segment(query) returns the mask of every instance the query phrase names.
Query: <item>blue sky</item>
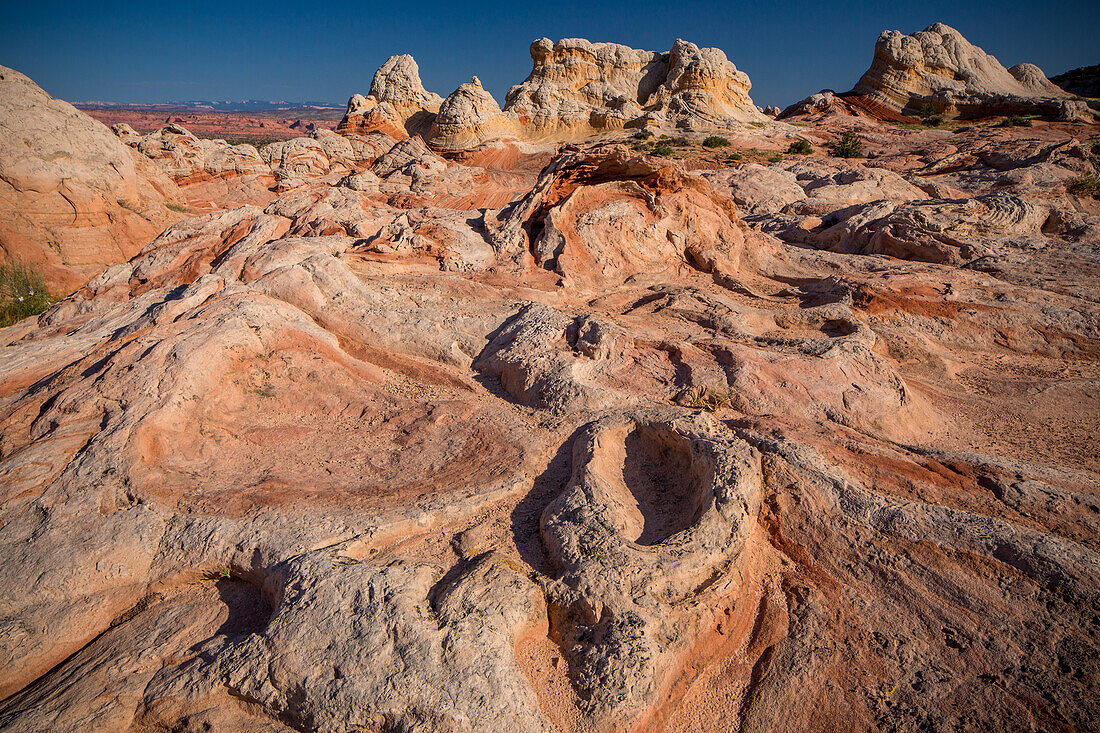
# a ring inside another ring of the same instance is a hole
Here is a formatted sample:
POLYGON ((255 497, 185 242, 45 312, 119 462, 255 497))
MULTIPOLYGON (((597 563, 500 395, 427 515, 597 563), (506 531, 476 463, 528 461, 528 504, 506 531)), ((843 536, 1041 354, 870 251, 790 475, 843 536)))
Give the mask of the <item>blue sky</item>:
POLYGON ((95 100, 150 102, 178 99, 276 99, 344 102, 354 92, 367 92, 374 70, 392 53, 411 53, 417 59, 426 88, 444 96, 475 74, 501 102, 508 87, 523 80, 530 68, 529 42, 538 37, 583 37, 664 52, 678 36, 705 46, 717 46, 752 79, 754 101, 784 106, 822 88, 849 89, 868 66, 879 31, 894 28, 910 33, 942 20, 1009 66, 1029 60, 1051 75, 1079 66, 1100 63, 1100 3, 1095 0, 974 2, 970 0, 899 3, 802 1, 705 3, 688 0, 534 3, 524 1, 469 4, 424 0, 416 4, 353 2, 335 3, 269 2, 262 4, 204 2, 17 2, 6 0, 0 3, 0 63, 28 74, 54 96, 74 101, 95 100))

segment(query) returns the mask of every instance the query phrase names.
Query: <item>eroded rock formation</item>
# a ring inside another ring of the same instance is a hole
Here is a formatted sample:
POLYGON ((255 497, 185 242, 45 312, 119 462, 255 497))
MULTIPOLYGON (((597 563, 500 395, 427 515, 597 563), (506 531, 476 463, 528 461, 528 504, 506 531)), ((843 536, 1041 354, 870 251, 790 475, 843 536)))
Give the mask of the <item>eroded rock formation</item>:
POLYGON ((165 205, 181 201, 174 185, 157 167, 140 156, 135 156, 102 125, 63 101, 54 99, 23 74, 0 65, 0 221, 0 256, 31 261, 42 267, 50 289, 67 294, 108 265, 128 260, 166 225, 180 217, 165 205))
MULTIPOLYGON (((818 153, 774 157, 769 129, 743 141, 739 161, 678 142, 678 161, 612 143, 564 145, 553 152, 503 141, 444 158, 417 135, 317 133, 252 151, 166 129, 145 137, 118 128, 118 137, 183 182, 183 194, 218 184, 221 206, 182 218, 46 312, 0 332, 0 731, 557 731, 996 730, 1088 730, 1100 716, 1100 539, 1096 436, 1100 430, 1100 205, 1076 183, 1100 172, 1085 126, 1041 121, 1030 129, 913 130, 846 118, 799 129, 818 153), (819 152, 854 129, 873 158, 840 159, 819 152), (273 180, 258 203, 245 179, 273 180)), ((463 92, 470 114, 506 115, 474 80, 463 92)), ((687 49, 674 87, 693 90, 691 63, 719 63, 687 49)))
POLYGON ((668 53, 644 51, 613 43, 593 43, 583 39, 564 39, 555 43, 544 37, 531 43, 532 70, 525 81, 509 90, 503 107, 484 89, 476 77, 453 92, 444 102, 423 90, 415 63, 410 56, 392 57, 377 73, 369 97, 353 96, 338 132, 420 130, 436 150, 451 152, 468 150, 496 140, 559 141, 584 139, 603 132, 646 126, 693 129, 735 127, 767 119, 748 97, 751 84, 747 75, 736 68, 718 48, 703 48, 679 39, 668 53), (433 121, 425 132, 426 120, 433 121))
POLYGON ((1070 100, 1071 95, 1049 80, 1037 66, 1024 62, 1007 69, 994 57, 966 40, 959 31, 942 23, 937 23, 909 36, 895 30, 883 31, 876 43, 872 64, 850 92, 840 95, 822 92, 793 105, 780 115, 784 118, 835 109, 851 114, 870 116, 888 120, 898 114, 913 116, 933 114, 967 118, 1014 114, 1037 114, 1092 121, 1094 116, 1087 103, 1070 100))
POLYGON ((425 90, 419 75, 419 68, 411 55, 391 56, 376 72, 373 78, 369 93, 366 97, 356 94, 350 98, 345 116, 337 128, 337 132, 366 134, 376 130, 397 137, 423 130, 430 122, 433 114, 438 111, 443 99, 438 95, 425 90))

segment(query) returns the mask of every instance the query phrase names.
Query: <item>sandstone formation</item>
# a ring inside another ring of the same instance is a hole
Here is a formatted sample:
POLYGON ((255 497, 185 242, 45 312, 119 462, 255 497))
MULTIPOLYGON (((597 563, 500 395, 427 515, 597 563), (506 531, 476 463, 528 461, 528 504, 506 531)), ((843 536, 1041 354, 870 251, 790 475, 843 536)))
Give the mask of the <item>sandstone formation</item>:
POLYGON ((356 94, 350 98, 345 116, 336 129, 341 133, 367 133, 378 130, 397 137, 422 130, 430 122, 432 114, 438 111, 443 100, 439 95, 425 91, 419 75, 419 68, 411 55, 391 56, 376 72, 373 78, 369 93, 366 97, 356 94))
POLYGON ((847 113, 887 119, 898 113, 915 117, 929 110, 941 116, 970 118, 1012 114, 1036 114, 1092 121, 1094 116, 1085 103, 1071 100, 1070 95, 1051 81, 1034 64, 1022 63, 1007 69, 994 57, 966 40, 960 32, 942 23, 935 23, 923 31, 907 35, 895 30, 883 31, 876 43, 872 64, 850 92, 839 96, 827 91, 810 97, 783 111, 781 118, 818 113, 835 108, 847 113))
POLYGON ((583 39, 564 39, 555 43, 543 37, 530 45, 533 68, 526 81, 509 89, 503 108, 482 86, 477 77, 462 85, 444 101, 422 89, 417 66, 411 56, 393 56, 376 73, 369 96, 353 95, 337 132, 383 131, 399 136, 401 131, 423 134, 434 149, 451 153, 469 150, 495 140, 554 141, 577 140, 628 127, 703 129, 738 127, 767 119, 748 96, 751 84, 747 75, 736 68, 719 49, 703 48, 679 39, 668 53, 646 52, 615 43, 593 43, 583 39))
POLYGON ((111 129, 122 141, 150 159, 180 187, 182 196, 195 211, 217 208, 229 202, 265 205, 275 198, 275 192, 299 187, 308 179, 353 172, 377 159, 393 145, 395 139, 381 132, 339 135, 329 130, 316 130, 308 136, 267 144, 259 150, 248 144, 231 145, 224 140, 198 138, 180 125, 171 124, 142 137, 127 125, 121 124, 111 129))
POLYGON ((52 98, 25 75, 6 67, 0 67, 0 222, 0 257, 28 260, 42 266, 50 289, 67 294, 108 265, 125 261, 179 215, 165 206, 180 200, 172 182, 141 156, 136 157, 102 125, 65 102, 52 98))
MULTIPOLYGON (((0 731, 357 731, 606 733, 823 730, 1091 730, 1100 716, 1100 462, 1100 204, 1081 183, 1100 175, 1094 128, 1052 119, 1028 128, 913 129, 840 114, 794 130, 815 152, 784 155, 790 126, 749 127, 718 153, 685 134, 668 158, 624 128, 615 140, 547 146, 503 139, 509 114, 474 79, 440 105, 431 136, 455 141, 447 151, 404 129, 321 132, 255 149, 199 139, 171 125, 144 137, 121 126, 105 138, 129 159, 178 180, 191 211, 42 314, 0 331, 0 731), (841 133, 858 134, 868 158, 836 158, 826 152, 841 133)), ((700 120, 739 96, 712 81, 728 71, 719 56, 678 42, 676 60, 620 49, 612 78, 655 68, 649 114, 700 120)), ((559 111, 540 122, 566 136, 561 109, 612 109, 616 91, 585 81, 585 93, 542 80, 559 111)), ((378 83, 376 108, 418 98, 408 63, 396 61, 378 83)))

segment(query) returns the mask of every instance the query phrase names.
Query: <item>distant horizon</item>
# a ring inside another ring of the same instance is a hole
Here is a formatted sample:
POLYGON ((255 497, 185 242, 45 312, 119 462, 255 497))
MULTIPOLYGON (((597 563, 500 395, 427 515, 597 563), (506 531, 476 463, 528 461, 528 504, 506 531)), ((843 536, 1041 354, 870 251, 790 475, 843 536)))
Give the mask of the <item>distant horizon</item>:
POLYGON ((676 38, 723 50, 731 61, 752 79, 752 99, 758 106, 786 106, 822 89, 848 91, 870 65, 878 33, 894 28, 910 35, 938 21, 952 26, 1007 67, 1026 61, 1038 65, 1048 77, 1098 63, 1095 34, 1100 25, 1100 4, 1082 0, 1048 3, 1041 13, 1020 0, 1000 4, 992 15, 987 4, 969 0, 928 2, 906 7, 884 7, 865 1, 824 6, 799 0, 785 0, 766 7, 741 3, 709 4, 687 0, 672 7, 654 2, 611 3, 592 8, 578 2, 535 7, 490 2, 479 5, 479 12, 440 3, 409 7, 367 3, 353 7, 306 7, 278 1, 242 8, 199 0, 186 7, 156 7, 124 1, 107 6, 88 2, 10 5, 0 10, 0 63, 24 73, 55 97, 82 104, 103 103, 145 105, 209 101, 341 105, 355 93, 367 94, 375 70, 391 55, 407 53, 416 58, 425 88, 444 97, 475 74, 501 105, 507 90, 525 79, 532 66, 527 46, 535 39, 580 37, 666 53, 676 38))

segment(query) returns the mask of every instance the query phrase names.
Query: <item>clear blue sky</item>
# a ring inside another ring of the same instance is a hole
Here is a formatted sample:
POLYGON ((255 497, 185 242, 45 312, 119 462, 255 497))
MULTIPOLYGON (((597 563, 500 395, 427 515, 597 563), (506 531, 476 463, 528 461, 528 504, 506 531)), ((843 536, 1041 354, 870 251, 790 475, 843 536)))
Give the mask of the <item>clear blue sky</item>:
POLYGON ((533 3, 523 0, 470 4, 450 2, 270 2, 259 4, 189 0, 182 2, 20 2, 0 0, 0 63, 26 73, 54 96, 74 101, 95 100, 150 102, 182 99, 279 99, 344 102, 353 92, 367 93, 373 72, 390 54, 411 53, 417 59, 426 88, 444 96, 475 74, 501 102, 508 87, 523 80, 530 68, 528 45, 535 38, 583 37, 665 52, 678 36, 705 46, 719 46, 736 65, 751 76, 756 104, 784 106, 822 88, 849 89, 869 65, 876 37, 883 28, 915 32, 938 20, 953 26, 1008 66, 1029 60, 1051 75, 1079 66, 1100 63, 1100 3, 1095 0, 1006 0, 996 3, 961 0, 921 2, 806 2, 802 1, 705 3, 688 0, 533 3))

